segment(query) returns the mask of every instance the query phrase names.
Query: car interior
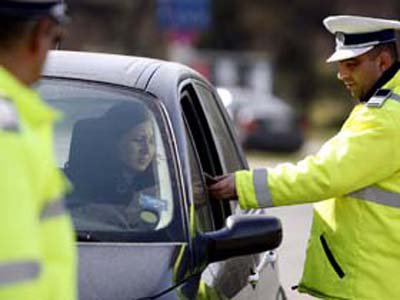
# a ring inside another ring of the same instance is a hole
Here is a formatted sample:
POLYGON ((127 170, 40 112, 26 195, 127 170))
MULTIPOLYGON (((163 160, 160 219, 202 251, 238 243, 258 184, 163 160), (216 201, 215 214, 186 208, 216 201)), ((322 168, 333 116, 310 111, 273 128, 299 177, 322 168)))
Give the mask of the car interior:
MULTIPOLYGON (((68 160, 64 168, 65 173, 74 186, 74 190, 67 199, 66 203, 73 217, 74 222, 77 229, 118 230, 116 229, 148 230, 155 230, 167 226, 172 216, 172 203, 157 196, 162 192, 166 195, 165 184, 162 191, 160 185, 164 185, 160 181, 158 171, 164 172, 164 178, 168 178, 163 169, 167 168, 159 155, 155 155, 154 160, 149 168, 134 180, 136 184, 144 188, 145 193, 140 195, 139 203, 140 215, 134 214, 133 209, 129 211, 130 215, 122 214, 118 209, 118 202, 109 190, 110 182, 114 180, 108 162, 111 156, 109 142, 109 134, 107 127, 111 124, 105 124, 102 118, 88 118, 77 121, 73 127, 68 160), (129 220, 134 216, 141 219, 140 225, 129 220), (104 197, 99 202, 99 195, 104 197), (90 210, 83 208, 90 205, 90 210)), ((122 194, 125 190, 132 189, 130 185, 121 183, 116 187, 122 194)), ((162 143, 158 135, 158 144, 162 143)))

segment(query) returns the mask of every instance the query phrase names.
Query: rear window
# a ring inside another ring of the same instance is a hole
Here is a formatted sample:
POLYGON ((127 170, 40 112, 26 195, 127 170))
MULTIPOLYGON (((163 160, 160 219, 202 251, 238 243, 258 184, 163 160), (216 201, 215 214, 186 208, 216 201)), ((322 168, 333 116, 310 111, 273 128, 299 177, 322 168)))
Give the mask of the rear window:
POLYGON ((81 240, 110 241, 176 241, 181 238, 178 211, 173 199, 179 199, 174 194, 174 165, 167 131, 164 125, 164 118, 155 99, 143 93, 107 85, 65 80, 45 79, 38 86, 38 91, 47 102, 63 114, 63 118, 56 123, 54 139, 58 164, 72 184, 73 188, 66 200, 66 205, 70 212, 75 227, 81 240))

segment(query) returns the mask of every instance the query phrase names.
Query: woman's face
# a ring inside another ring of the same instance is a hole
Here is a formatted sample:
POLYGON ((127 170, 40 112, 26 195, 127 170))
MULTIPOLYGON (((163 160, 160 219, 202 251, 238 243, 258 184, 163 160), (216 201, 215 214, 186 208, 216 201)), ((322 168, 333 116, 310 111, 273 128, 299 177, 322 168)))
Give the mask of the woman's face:
POLYGON ((130 168, 136 171, 144 171, 149 165, 154 157, 155 151, 154 131, 153 129, 152 122, 148 120, 136 126, 123 135, 118 147, 119 156, 124 164, 130 168))

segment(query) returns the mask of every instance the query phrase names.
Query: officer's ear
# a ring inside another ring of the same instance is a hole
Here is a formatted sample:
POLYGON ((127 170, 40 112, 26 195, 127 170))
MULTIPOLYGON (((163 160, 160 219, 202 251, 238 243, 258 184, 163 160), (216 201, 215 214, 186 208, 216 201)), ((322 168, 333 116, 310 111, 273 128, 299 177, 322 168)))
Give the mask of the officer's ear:
POLYGON ((46 54, 48 50, 52 48, 53 36, 56 25, 54 21, 49 18, 44 18, 37 21, 31 33, 28 43, 29 43, 28 47, 29 47, 30 54, 34 56, 39 55, 37 56, 42 56, 46 54))
POLYGON ((393 59, 391 54, 387 49, 383 49, 379 54, 377 58, 378 62, 379 69, 383 72, 384 72, 391 67, 390 66, 393 64, 393 59))

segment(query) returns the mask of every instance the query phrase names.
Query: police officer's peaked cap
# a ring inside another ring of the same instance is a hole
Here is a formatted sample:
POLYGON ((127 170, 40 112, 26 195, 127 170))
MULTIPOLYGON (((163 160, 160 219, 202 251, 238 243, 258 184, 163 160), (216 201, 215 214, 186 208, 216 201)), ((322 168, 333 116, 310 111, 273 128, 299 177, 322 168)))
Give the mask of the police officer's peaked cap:
POLYGON ((334 53, 328 58, 327 62, 332 62, 339 61, 356 57, 370 51, 373 47, 377 45, 396 41, 395 30, 400 30, 400 22, 395 20, 382 19, 358 16, 350 16, 345 15, 341 16, 330 16, 324 19, 323 23, 327 30, 336 36, 336 48, 334 53))
POLYGON ((66 12, 67 8, 65 3, 61 0, 0 0, 0 17, 27 19, 31 19, 43 17, 52 17, 56 21, 60 23, 64 23, 68 21, 68 18, 66 12))

